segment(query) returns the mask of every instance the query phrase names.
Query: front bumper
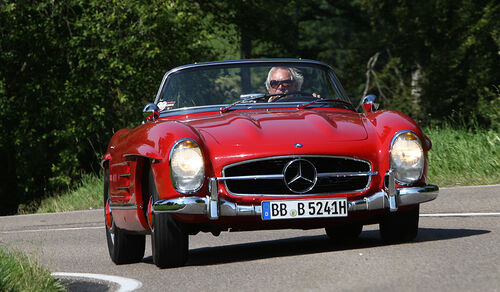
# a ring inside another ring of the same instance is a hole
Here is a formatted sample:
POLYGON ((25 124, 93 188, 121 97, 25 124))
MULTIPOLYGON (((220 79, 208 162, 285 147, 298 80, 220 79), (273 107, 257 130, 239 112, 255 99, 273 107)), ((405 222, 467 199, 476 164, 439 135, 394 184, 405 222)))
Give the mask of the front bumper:
MULTIPOLYGON (((156 201, 153 205, 153 212, 158 213, 189 214, 204 215, 213 220, 217 219, 221 216, 261 216, 262 212, 261 205, 240 205, 218 197, 217 189, 217 179, 213 178, 210 182, 209 188, 210 194, 205 197, 200 197, 196 196, 190 197, 181 197, 172 199, 156 201)), ((397 189, 394 184, 389 184, 387 191, 383 190, 363 199, 348 201, 348 212, 359 211, 388 209, 391 211, 397 211, 398 207, 418 204, 433 200, 438 196, 439 190, 438 186, 433 185, 429 185, 422 187, 413 187, 397 189)))

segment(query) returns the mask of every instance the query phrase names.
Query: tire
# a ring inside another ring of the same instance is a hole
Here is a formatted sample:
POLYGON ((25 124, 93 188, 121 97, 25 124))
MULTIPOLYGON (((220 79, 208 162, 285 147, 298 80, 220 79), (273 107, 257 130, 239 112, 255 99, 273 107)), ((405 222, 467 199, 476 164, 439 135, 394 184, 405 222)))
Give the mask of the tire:
POLYGON ((395 243, 408 242, 413 241, 416 237, 418 233, 419 215, 419 204, 411 209, 404 211, 400 211, 387 215, 380 223, 380 232, 382 240, 389 243, 395 243))
POLYGON ((357 240, 362 231, 363 225, 359 223, 350 223, 342 225, 327 227, 325 229, 326 233, 330 240, 336 243, 348 243, 353 242, 357 240))
MULTIPOLYGON (((153 213, 152 216, 153 219, 151 236, 153 261, 156 266, 160 268, 170 268, 183 266, 186 262, 188 258, 188 252, 189 245, 188 234, 183 225, 183 224, 175 220, 170 214, 153 213)), ((160 199, 155 184, 152 171, 149 167, 148 186, 154 203, 155 202, 160 199)))
MULTIPOLYGON (((143 260, 145 249, 145 235, 137 235, 128 233, 116 226, 113 220, 111 218, 111 226, 108 226, 105 218, 106 235, 109 254, 112 260, 116 264, 126 264, 139 262, 143 260)), ((104 203, 105 213, 109 206, 108 202, 109 200, 109 169, 105 167, 104 190, 104 203)))

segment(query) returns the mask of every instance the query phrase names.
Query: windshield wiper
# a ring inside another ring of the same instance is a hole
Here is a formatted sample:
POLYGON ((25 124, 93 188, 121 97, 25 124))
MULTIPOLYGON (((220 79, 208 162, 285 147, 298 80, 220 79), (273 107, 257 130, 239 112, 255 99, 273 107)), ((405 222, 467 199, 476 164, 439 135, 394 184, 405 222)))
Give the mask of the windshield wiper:
POLYGON ((349 109, 354 110, 354 108, 352 104, 351 103, 341 99, 329 99, 319 98, 311 102, 298 106, 297 109, 303 109, 311 105, 319 103, 328 103, 332 102, 341 103, 348 106, 349 109))
POLYGON ((244 103, 261 99, 267 98, 267 99, 271 97, 278 96, 277 100, 285 96, 290 95, 297 94, 297 92, 286 92, 288 93, 267 94, 262 93, 258 93, 246 94, 240 95, 240 100, 237 101, 226 107, 221 109, 219 112, 224 113, 228 111, 233 107, 238 104, 244 103))

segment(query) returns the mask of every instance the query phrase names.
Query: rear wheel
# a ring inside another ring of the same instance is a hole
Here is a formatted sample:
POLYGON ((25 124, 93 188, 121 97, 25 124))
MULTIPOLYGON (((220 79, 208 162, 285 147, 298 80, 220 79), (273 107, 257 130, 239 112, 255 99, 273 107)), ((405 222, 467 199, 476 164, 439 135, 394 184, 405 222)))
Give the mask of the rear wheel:
POLYGON ((359 223, 350 223, 342 225, 327 227, 325 229, 326 233, 330 239, 336 243, 341 243, 352 242, 358 239, 359 236, 362 231, 363 225, 359 223))
POLYGON ((419 216, 419 205, 418 205, 408 210, 395 212, 388 215, 380 222, 380 233, 383 240, 390 243, 408 242, 414 240, 416 237, 418 232, 419 216))
POLYGON ((106 235, 109 254, 112 260, 116 264, 125 264, 138 262, 143 259, 145 250, 145 235, 141 235, 129 234, 115 225, 110 205, 109 188, 109 169, 105 167, 104 188, 104 203, 105 217, 106 235))
MULTIPOLYGON (((152 222, 150 222, 152 229, 151 237, 153 258, 153 262, 160 268, 178 267, 184 265, 188 258, 188 249, 189 245, 188 240, 188 234, 181 222, 176 221, 171 215, 167 214, 155 213, 152 210, 152 222)), ((152 202, 155 202, 160 199, 157 191, 152 170, 149 168, 148 184, 150 193, 152 198, 152 202)))

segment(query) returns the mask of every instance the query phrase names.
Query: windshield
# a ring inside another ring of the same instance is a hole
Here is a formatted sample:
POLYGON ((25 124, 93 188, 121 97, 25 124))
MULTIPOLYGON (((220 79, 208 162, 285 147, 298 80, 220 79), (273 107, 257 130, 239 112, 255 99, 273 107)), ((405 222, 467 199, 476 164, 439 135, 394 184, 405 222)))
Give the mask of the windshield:
MULTIPOLYGON (((170 110, 182 108, 216 105, 226 106, 235 103, 242 104, 246 102, 267 104, 281 102, 292 102, 296 103, 309 102, 318 98, 327 99, 338 99, 349 102, 348 98, 343 94, 341 89, 329 67, 316 64, 298 63, 282 63, 278 64, 262 63, 235 63, 231 64, 221 64, 206 66, 193 66, 170 73, 162 86, 157 103, 160 110, 170 110), (264 95, 261 99, 248 98, 249 95, 264 95)), ((334 107, 334 103, 327 105, 334 107)))

